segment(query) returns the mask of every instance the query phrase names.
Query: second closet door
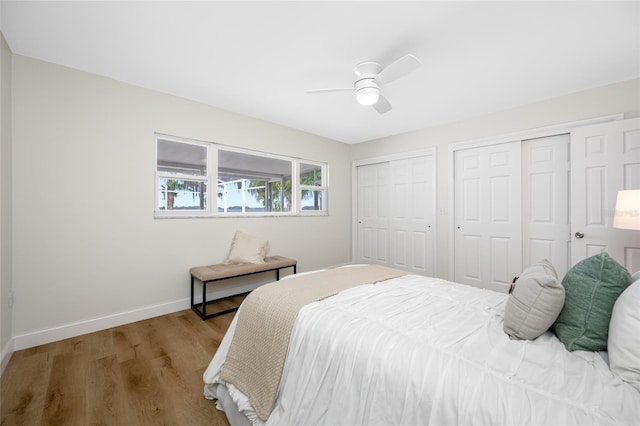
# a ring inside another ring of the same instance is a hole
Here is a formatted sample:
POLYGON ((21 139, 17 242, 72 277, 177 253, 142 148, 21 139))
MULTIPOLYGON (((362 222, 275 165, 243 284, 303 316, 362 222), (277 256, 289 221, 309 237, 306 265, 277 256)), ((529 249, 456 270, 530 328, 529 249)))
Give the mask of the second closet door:
POLYGON ((570 135, 566 134, 523 141, 522 155, 523 213, 522 233, 523 237, 523 268, 535 263, 542 259, 549 259, 554 266, 559 277, 564 277, 570 265, 570 229, 569 206, 570 202, 569 181, 570 161, 569 157, 570 135))
POLYGON ((391 266, 403 269, 417 274, 434 276, 434 206, 435 192, 433 173, 434 169, 433 156, 421 156, 409 159, 392 161, 390 165, 391 188, 390 221, 390 262, 391 266))
POLYGON ((521 271, 522 262, 521 201, 521 141, 511 142, 456 151, 454 161, 455 201, 455 231, 454 250, 455 274, 454 281, 501 291, 509 288, 512 279, 521 271))

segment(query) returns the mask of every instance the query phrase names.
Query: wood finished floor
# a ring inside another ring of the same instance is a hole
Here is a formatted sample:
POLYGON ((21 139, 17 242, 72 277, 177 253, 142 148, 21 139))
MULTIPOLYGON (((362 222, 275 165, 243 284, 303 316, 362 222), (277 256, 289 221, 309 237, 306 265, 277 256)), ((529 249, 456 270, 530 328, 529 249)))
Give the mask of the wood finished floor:
MULTIPOLYGON (((202 376, 235 314, 233 313, 202 321, 191 309, 23 350, 13 354, 1 379, 0 398, 0 425, 213 425, 228 425, 225 415, 216 409, 214 402, 204 399, 202 376)), ((240 296, 232 300, 221 302, 210 310, 237 305, 243 300, 240 296)))

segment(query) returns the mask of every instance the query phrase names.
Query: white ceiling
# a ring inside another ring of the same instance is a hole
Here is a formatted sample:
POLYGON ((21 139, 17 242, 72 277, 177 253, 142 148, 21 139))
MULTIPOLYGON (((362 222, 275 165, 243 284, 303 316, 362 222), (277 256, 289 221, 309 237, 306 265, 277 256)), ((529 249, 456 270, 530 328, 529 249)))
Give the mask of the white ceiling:
POLYGON ((631 2, 440 2, 356 1, 344 2, 148 1, 126 2, 90 1, 2 1, 0 13, 3 34, 14 53, 98 74, 348 143, 355 143, 451 122, 640 76, 640 1, 631 2), (419 70, 382 88, 394 110, 380 116, 373 108, 358 105, 352 92, 306 95, 306 89, 352 86, 352 68, 359 62, 373 60, 385 65, 410 52, 424 63, 419 70))

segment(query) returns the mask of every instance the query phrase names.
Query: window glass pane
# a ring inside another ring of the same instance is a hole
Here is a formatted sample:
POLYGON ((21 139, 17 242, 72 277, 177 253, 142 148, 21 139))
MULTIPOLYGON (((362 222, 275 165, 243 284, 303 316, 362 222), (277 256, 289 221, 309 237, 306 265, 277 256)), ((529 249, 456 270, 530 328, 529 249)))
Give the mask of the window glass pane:
POLYGON ((322 186, 322 166, 304 163, 300 163, 300 185, 317 186, 322 186))
POLYGON ((268 188, 267 193, 269 198, 267 203, 270 207, 270 211, 279 212, 287 212, 291 211, 291 192, 292 184, 291 177, 287 177, 281 180, 273 180, 268 182, 268 188))
POLYGON ((301 209, 304 211, 316 211, 323 210, 323 190, 302 190, 301 205, 301 209))
POLYGON ((207 176, 207 148, 204 146, 182 142, 178 142, 162 139, 158 139, 157 152, 157 171, 196 176, 207 176))
POLYGON ((244 212, 261 212, 268 211, 265 207, 265 199, 266 181, 224 178, 218 181, 218 211, 231 213, 244 212))
POLYGON ((218 211, 229 213, 248 212, 283 212, 291 210, 291 176, 292 164, 291 160, 286 160, 232 151, 227 151, 220 149, 218 153, 218 211))
POLYGON ((206 192, 207 190, 205 182, 176 179, 159 178, 159 203, 158 210, 205 210, 207 199, 206 192))

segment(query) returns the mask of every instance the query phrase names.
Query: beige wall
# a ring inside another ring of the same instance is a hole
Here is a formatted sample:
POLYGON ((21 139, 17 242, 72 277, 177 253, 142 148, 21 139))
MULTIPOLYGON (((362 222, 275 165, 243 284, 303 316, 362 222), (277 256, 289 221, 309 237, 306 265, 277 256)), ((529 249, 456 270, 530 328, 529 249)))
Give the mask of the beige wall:
MULTIPOLYGON (((536 103, 471 119, 377 140, 361 143, 351 147, 351 159, 356 160, 433 147, 437 148, 437 208, 448 209, 448 177, 449 169, 448 160, 449 144, 504 135, 517 132, 624 112, 626 118, 640 117, 640 79, 636 79, 567 95, 536 103)), ((436 272, 439 277, 448 278, 449 212, 437 216, 437 265, 436 272)))
POLYGON ((189 298, 189 267, 224 261, 234 232, 238 229, 270 240, 272 253, 298 258, 300 272, 350 261, 350 165, 347 145, 171 96, 131 86, 109 79, 20 56, 14 54, 13 95, 14 292, 15 299, 13 332, 16 336, 116 313, 189 298), (155 149, 154 132, 204 140, 329 163, 329 217, 154 219, 154 191, 155 149))
POLYGON ((11 120, 11 87, 12 65, 12 54, 2 34, 0 32, 0 355, 0 372, 7 361, 12 349, 9 344, 12 336, 12 311, 9 305, 10 294, 12 289, 12 165, 11 140, 12 129, 11 120))

